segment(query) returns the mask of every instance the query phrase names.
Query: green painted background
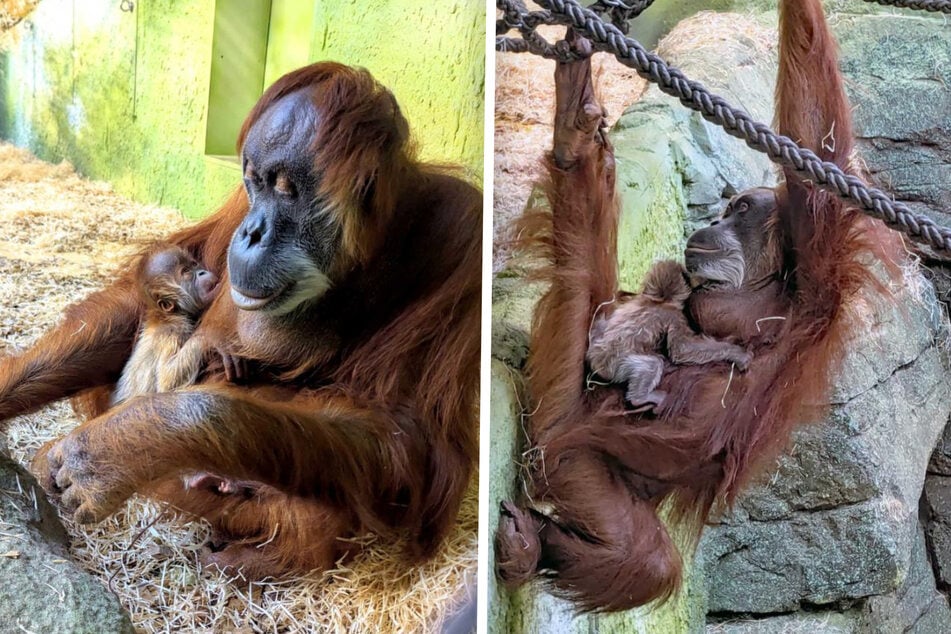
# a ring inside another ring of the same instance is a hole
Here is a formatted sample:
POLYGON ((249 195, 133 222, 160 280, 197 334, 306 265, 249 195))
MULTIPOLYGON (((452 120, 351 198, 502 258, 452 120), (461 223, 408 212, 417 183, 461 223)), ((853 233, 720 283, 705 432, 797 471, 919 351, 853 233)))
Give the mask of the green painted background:
MULTIPOLYGON (((121 12, 118 0, 43 0, 29 20, 15 28, 0 58, 0 135, 50 161, 69 160, 86 176, 112 182, 117 190, 138 200, 175 206, 192 218, 211 212, 240 180, 234 163, 205 155, 215 8, 212 0, 136 0, 134 12, 121 12)), ((485 4, 477 0, 457 2, 322 0, 274 0, 265 75, 269 81, 303 62, 329 59, 366 67, 395 94, 411 124, 422 159, 463 164, 477 181, 482 176, 483 144, 485 4)), ((246 0, 218 0, 237 4, 246 0)))

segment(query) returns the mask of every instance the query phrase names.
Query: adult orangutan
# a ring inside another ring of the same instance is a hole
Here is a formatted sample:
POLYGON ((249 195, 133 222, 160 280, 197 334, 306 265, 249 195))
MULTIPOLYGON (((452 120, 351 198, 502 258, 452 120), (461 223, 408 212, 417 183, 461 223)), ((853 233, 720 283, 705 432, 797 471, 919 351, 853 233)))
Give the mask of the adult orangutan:
MULTIPOLYGON (((223 286, 195 331, 225 356, 251 360, 257 371, 248 385, 228 384, 221 362, 211 363, 195 387, 138 397, 87 422, 39 452, 33 466, 44 487, 57 495, 79 523, 98 522, 112 513, 135 491, 152 495, 210 520, 220 547, 213 560, 253 578, 329 566, 353 544, 339 540, 365 531, 406 536, 412 558, 431 555, 453 523, 477 453, 476 412, 480 337, 481 193, 449 171, 420 163, 413 157, 407 124, 392 94, 363 70, 319 62, 285 75, 267 90, 246 119, 238 139, 244 183, 214 216, 169 238, 223 280, 223 286)), ((60 325, 23 354, 0 361, 0 418, 6 419, 59 399, 115 383, 128 357, 144 308, 129 267, 106 289, 71 307, 60 325)))
MULTIPOLYGON (((520 504, 503 503, 496 545, 498 575, 507 584, 518 585, 541 573, 552 590, 588 611, 621 610, 669 597, 681 584, 681 557, 658 514, 659 505, 669 503, 676 519, 689 521, 697 536, 716 499, 730 503, 753 472, 786 443, 792 425, 820 413, 804 404, 824 402, 848 334, 847 304, 872 277, 862 262, 870 253, 900 262, 898 243, 881 225, 862 218, 842 200, 817 189, 788 169, 781 187, 743 192, 732 200, 719 220, 689 237, 685 254, 692 289, 685 310, 696 331, 749 349, 753 359, 746 374, 732 373, 728 364, 668 366, 657 389, 667 394, 652 417, 625 411, 622 389, 585 389, 585 357, 593 316, 617 295, 616 246, 617 216, 612 149, 600 130, 602 114, 594 99, 588 60, 559 64, 556 73, 555 148, 548 162, 551 215, 528 219, 549 250, 551 286, 536 310, 529 361, 530 441, 534 446, 528 495, 520 504)), ((821 0, 780 0, 780 64, 777 85, 778 130, 847 170, 853 145, 850 112, 837 65, 835 44, 823 16, 821 0)))

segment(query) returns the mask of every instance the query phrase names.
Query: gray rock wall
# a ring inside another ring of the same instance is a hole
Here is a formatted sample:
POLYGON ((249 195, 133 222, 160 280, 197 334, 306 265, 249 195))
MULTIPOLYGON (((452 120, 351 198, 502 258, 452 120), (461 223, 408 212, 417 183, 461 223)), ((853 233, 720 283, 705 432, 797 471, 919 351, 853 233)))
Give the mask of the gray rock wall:
MULTIPOLYGON (((681 21, 702 11, 749 13, 755 12, 759 13, 777 9, 777 0, 656 0, 649 9, 638 18, 631 26, 631 34, 646 46, 652 48, 681 21)), ((877 13, 901 14, 910 15, 915 14, 911 10, 889 9, 859 0, 825 0, 826 10, 830 13, 856 13, 860 14, 877 13)))
POLYGON ((0 631, 7 632, 124 634, 133 632, 131 622, 113 594, 97 580, 69 560, 66 547, 66 533, 57 515, 33 477, 7 457, 0 453, 0 597, 0 631))
POLYGON ((714 620, 706 627, 706 634, 895 634, 909 632, 920 634, 947 634, 951 616, 946 597, 937 591, 927 552, 925 536, 919 531, 914 542, 908 575, 897 590, 889 594, 871 597, 867 601, 837 610, 803 611, 765 618, 747 617, 740 619, 714 620))
POLYGON ((919 14, 904 16, 843 16, 836 21, 835 32, 840 44, 843 71, 849 79, 848 90, 855 106, 854 120, 858 135, 857 148, 866 165, 871 178, 920 213, 925 213, 945 225, 951 225, 951 93, 948 83, 951 79, 951 28, 938 19, 919 14))
POLYGON ((775 613, 893 592, 909 573, 911 549, 918 531, 918 507, 929 457, 951 411, 951 384, 948 380, 948 359, 943 349, 948 345, 947 319, 938 306, 929 285, 915 273, 899 293, 899 305, 887 309, 872 300, 866 318, 875 318, 856 326, 862 336, 855 341, 837 384, 833 410, 825 423, 800 428, 767 483, 753 488, 742 497, 733 513, 705 532, 700 553, 707 581, 709 611, 716 613, 775 613))

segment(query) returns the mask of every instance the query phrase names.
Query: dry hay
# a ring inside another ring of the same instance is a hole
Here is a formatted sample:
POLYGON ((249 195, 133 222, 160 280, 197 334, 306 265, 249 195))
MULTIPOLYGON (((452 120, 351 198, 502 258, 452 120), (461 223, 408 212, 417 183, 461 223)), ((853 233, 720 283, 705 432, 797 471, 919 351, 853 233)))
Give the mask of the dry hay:
MULTIPOLYGON (((751 47, 757 54, 766 56, 778 47, 775 20, 775 15, 766 15, 750 11, 745 13, 706 11, 700 11, 678 23, 657 45, 657 54, 666 59, 674 51, 689 51, 703 49, 715 41, 722 47, 738 48, 744 51, 751 47)), ((737 68, 727 67, 722 69, 728 77, 736 74, 737 68)), ((704 76, 702 80, 711 83, 708 78, 704 76)))
POLYGON ((34 10, 39 3, 39 0, 0 0, 0 31, 5 31, 10 29, 21 21, 34 10))
POLYGON ((29 15, 38 5, 40 0, 0 0, 0 53, 10 50, 19 44, 32 27, 27 19, 29 15), (26 21, 23 28, 15 28, 19 23, 26 21))
MULTIPOLYGON (((774 16, 751 12, 741 13, 701 11, 681 21, 658 43, 656 51, 659 56, 669 61, 677 54, 682 55, 695 51, 707 51, 712 43, 716 43, 718 51, 723 51, 723 58, 728 59, 752 52, 758 58, 768 58, 774 56, 778 47, 778 38, 774 16), (737 55, 731 55, 727 50, 735 50, 737 55)), ((707 64, 705 76, 692 78, 708 85, 727 85, 734 76, 744 71, 728 64, 716 65, 707 64)))
MULTIPOLYGON (((510 223, 521 215, 526 206, 533 187, 542 177, 541 159, 551 146, 552 124, 554 109, 554 62, 531 54, 496 53, 496 96, 494 170, 494 247, 493 264, 496 272, 503 267, 510 254, 510 223)), ((620 64, 612 55, 598 54, 593 57, 592 66, 598 98, 607 112, 609 125, 613 125, 627 107, 636 101, 647 87, 647 82, 639 77, 635 71, 620 64)), ((537 30, 551 42, 563 38, 565 27, 541 27, 537 30)))
MULTIPOLYGON (((345 568, 281 583, 248 583, 231 580, 217 570, 201 569, 197 563, 208 534, 206 525, 164 515, 159 505, 135 497, 123 510, 96 527, 81 527, 64 520, 72 540, 71 552, 77 561, 108 584, 128 610, 138 631, 269 632, 325 631, 348 632, 398 632, 435 630, 466 584, 473 584, 477 557, 477 497, 475 479, 466 496, 457 527, 436 558, 427 564, 410 568, 399 558, 399 544, 372 542, 363 554, 345 568)), ((8 240, 0 241, 0 295, 6 300, 0 313, 3 353, 24 348, 55 323, 65 306, 107 283, 111 271, 139 246, 186 224, 175 210, 135 203, 112 192, 109 185, 80 179, 68 164, 52 165, 35 160, 28 152, 0 142, 0 221, 7 229, 8 240)), ((14 420, 7 434, 10 451, 17 460, 26 465, 40 445, 73 429, 78 422, 69 407, 62 403, 14 420)))

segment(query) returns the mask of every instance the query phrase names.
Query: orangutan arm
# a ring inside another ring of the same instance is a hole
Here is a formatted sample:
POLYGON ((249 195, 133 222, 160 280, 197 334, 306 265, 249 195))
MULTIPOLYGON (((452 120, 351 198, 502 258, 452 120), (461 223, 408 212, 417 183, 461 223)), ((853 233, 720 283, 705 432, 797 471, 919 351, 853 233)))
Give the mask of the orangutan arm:
POLYGON ((0 359, 0 421, 31 412, 48 403, 75 395, 87 389, 116 382, 131 352, 140 317, 144 308, 137 289, 127 277, 70 307, 61 323, 24 352, 0 359))
POLYGON ((64 506, 74 511, 76 520, 85 523, 100 521, 112 513, 133 492, 180 473, 190 471, 210 471, 231 478, 265 483, 289 493, 314 497, 350 506, 384 498, 406 485, 423 460, 422 443, 411 423, 387 412, 361 407, 345 399, 324 398, 278 403, 262 400, 236 388, 200 386, 169 393, 141 396, 79 427, 66 437, 40 450, 33 467, 45 489, 61 493, 64 506))

